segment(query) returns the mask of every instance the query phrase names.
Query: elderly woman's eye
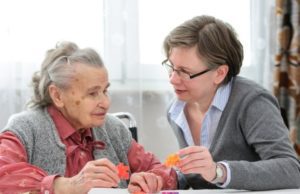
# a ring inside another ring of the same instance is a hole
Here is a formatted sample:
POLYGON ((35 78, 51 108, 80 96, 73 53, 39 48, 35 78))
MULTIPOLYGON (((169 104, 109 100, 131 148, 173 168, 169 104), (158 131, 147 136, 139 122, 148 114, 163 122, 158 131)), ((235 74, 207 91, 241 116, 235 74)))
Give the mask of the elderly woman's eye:
POLYGON ((103 93, 103 94, 107 95, 108 94, 108 90, 104 90, 103 93))
POLYGON ((98 94, 98 92, 90 92, 89 95, 92 96, 97 96, 98 94))

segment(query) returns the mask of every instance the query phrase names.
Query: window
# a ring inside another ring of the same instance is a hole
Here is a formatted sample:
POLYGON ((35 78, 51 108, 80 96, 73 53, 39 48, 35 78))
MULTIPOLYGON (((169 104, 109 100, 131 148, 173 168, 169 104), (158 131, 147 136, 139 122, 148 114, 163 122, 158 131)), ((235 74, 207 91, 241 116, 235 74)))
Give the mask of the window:
MULTIPOLYGON (((244 69, 251 66, 249 58, 250 46, 250 0, 212 0, 208 1, 204 0, 74 0, 25 0, 0 1, 0 48, 1 54, 0 64, 2 69, 0 73, 0 87, 4 87, 9 83, 22 86, 28 85, 32 73, 38 69, 46 51, 54 46, 57 41, 66 40, 74 41, 81 47, 93 47, 100 53, 109 71, 111 81, 123 83, 137 83, 141 81, 154 85, 163 83, 168 84, 166 75, 160 65, 164 57, 162 49, 163 39, 174 27, 195 16, 204 14, 212 15, 229 23, 235 28, 245 49, 244 69)), ((146 84, 142 86, 148 87, 146 84)))
POLYGON ((27 88, 31 76, 33 72, 38 70, 45 54, 46 50, 53 48, 58 41, 66 40, 75 42, 81 47, 92 47, 103 54, 103 1, 99 0, 34 0, 10 0, 10 1, 0 1, 0 50, 1 54, 0 63, 1 68, 0 77, 0 87, 5 87, 9 84, 18 87, 27 88))

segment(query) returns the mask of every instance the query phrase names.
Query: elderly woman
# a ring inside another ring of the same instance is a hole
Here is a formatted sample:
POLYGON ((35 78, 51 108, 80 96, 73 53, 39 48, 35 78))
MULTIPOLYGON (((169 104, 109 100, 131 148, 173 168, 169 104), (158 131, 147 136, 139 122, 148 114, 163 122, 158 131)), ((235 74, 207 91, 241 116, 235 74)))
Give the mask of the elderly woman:
POLYGON ((92 49, 79 49, 75 43, 63 42, 54 49, 49 50, 39 72, 34 75, 32 81, 34 89, 34 94, 28 110, 12 116, 0 135, 0 191, 8 193, 17 193, 29 191, 35 191, 43 193, 86 193, 92 188, 110 188, 119 187, 124 188, 128 186, 129 191, 157 192, 162 189, 175 189, 177 185, 177 176, 175 171, 167 168, 156 159, 153 154, 144 151, 143 147, 132 138, 130 133, 120 120, 107 114, 110 105, 110 101, 107 93, 109 85, 108 74, 99 55, 92 49), (129 166, 131 176, 129 186, 125 180, 120 180, 116 166, 119 162, 129 166))

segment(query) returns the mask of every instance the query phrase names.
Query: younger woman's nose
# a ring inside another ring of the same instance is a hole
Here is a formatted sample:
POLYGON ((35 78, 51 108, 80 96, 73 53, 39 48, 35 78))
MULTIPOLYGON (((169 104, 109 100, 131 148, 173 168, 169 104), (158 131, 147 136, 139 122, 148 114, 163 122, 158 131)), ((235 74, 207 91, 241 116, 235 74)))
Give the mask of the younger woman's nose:
POLYGON ((174 71, 170 74, 169 79, 170 83, 173 85, 179 84, 181 82, 181 78, 180 77, 176 71, 174 71))

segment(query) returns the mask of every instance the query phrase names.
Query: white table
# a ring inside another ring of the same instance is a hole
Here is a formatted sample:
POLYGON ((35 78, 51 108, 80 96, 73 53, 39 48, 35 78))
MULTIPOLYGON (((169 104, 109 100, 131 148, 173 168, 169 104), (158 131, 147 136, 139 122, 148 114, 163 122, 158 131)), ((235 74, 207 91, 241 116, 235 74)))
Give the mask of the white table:
MULTIPOLYGON (((169 192, 179 192, 179 194, 219 194, 223 193, 236 194, 252 194, 256 193, 263 194, 300 194, 300 189, 294 189, 282 190, 262 191, 251 191, 237 190, 223 189, 225 190, 219 189, 221 190, 216 189, 218 190, 174 190, 169 192)), ((126 189, 110 189, 94 188, 96 189, 92 189, 88 194, 129 194, 128 190, 126 189)))

